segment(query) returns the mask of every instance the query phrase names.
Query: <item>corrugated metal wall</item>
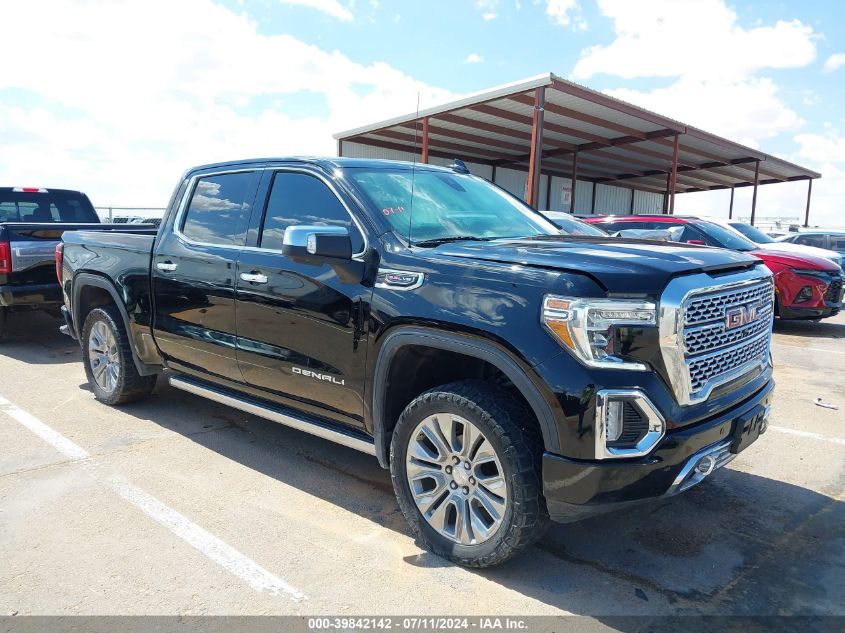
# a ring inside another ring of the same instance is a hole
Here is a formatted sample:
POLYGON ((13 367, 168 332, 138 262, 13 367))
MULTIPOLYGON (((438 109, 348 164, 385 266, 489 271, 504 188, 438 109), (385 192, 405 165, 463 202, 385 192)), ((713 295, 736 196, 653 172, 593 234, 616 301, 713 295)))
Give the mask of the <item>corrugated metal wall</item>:
MULTIPOLYGON (((575 212, 579 214, 590 214, 594 186, 596 187, 595 206, 595 214, 629 214, 631 209, 631 196, 634 195, 634 213, 658 213, 662 211, 663 199, 662 194, 638 191, 614 186, 599 184, 578 180, 576 190, 576 199, 575 212)), ((548 185, 548 176, 542 175, 539 189, 539 209, 546 210, 569 211, 569 204, 563 204, 564 189, 571 188, 571 179, 553 175, 550 192, 548 185), (551 200, 546 200, 549 192, 551 200)), ((347 141, 343 141, 343 155, 349 157, 413 161, 415 156, 410 152, 387 149, 347 141)), ((496 169, 495 183, 519 197, 524 199, 526 192, 527 172, 514 169, 500 167, 496 169)), ((487 179, 492 179, 492 166, 465 161, 472 173, 487 179)), ((451 160, 431 157, 430 163, 445 166, 449 164, 451 160)), ((422 157, 418 154, 415 160, 420 161, 422 157)))

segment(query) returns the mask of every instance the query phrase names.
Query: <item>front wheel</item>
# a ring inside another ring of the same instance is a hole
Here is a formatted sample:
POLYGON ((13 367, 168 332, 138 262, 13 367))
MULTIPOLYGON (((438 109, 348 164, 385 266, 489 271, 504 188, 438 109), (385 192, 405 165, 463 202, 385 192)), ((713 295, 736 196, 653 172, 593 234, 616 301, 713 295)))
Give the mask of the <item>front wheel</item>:
POLYGON ((139 374, 133 360, 129 342, 120 314, 114 306, 106 306, 92 310, 88 315, 83 325, 83 358, 86 374, 97 400, 110 405, 124 404, 144 398, 151 393, 156 383, 157 375, 143 376, 139 374))
POLYGON ((416 398, 403 412, 394 431, 391 446, 391 472, 394 488, 402 511, 419 540, 430 550, 461 565, 480 568, 498 565, 532 544, 542 535, 547 519, 540 480, 540 459, 541 453, 526 412, 509 394, 482 382, 461 381, 433 389, 416 398))

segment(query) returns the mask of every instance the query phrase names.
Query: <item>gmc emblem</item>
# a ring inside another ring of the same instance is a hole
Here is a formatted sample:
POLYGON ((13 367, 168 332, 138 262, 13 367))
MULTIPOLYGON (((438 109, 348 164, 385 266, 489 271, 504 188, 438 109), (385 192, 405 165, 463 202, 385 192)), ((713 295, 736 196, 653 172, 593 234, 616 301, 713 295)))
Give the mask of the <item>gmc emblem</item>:
POLYGON ((758 306, 754 305, 745 305, 726 311, 725 318, 725 330, 730 330, 750 323, 756 320, 758 306))

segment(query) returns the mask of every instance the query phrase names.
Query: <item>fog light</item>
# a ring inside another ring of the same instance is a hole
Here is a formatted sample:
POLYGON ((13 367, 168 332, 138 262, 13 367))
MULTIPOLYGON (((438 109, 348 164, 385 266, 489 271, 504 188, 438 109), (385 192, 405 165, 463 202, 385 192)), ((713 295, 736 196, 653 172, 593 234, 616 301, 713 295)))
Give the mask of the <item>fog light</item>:
POLYGON ((716 467, 717 462, 715 458, 711 455, 706 455, 696 464, 695 468, 696 472, 700 474, 703 477, 710 475, 716 467))
POLYGON ((796 297, 795 303, 802 303, 808 301, 812 298, 812 288, 809 286, 804 286, 800 291, 796 297))
POLYGON ((647 397, 640 390, 618 389, 599 390, 596 396, 595 438, 596 459, 641 457, 648 454, 657 444, 665 433, 665 424, 661 415, 647 397))

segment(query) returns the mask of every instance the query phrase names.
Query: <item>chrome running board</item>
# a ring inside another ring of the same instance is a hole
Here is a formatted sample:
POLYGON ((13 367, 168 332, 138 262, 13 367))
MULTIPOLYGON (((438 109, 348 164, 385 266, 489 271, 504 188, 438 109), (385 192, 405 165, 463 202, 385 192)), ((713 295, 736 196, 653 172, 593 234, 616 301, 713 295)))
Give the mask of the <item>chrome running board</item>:
POLYGON ((193 381, 172 375, 169 379, 170 386, 234 408, 281 424, 371 455, 376 455, 375 446, 372 440, 357 436, 354 431, 346 432, 290 415, 256 403, 233 396, 213 388, 203 386, 193 381))

